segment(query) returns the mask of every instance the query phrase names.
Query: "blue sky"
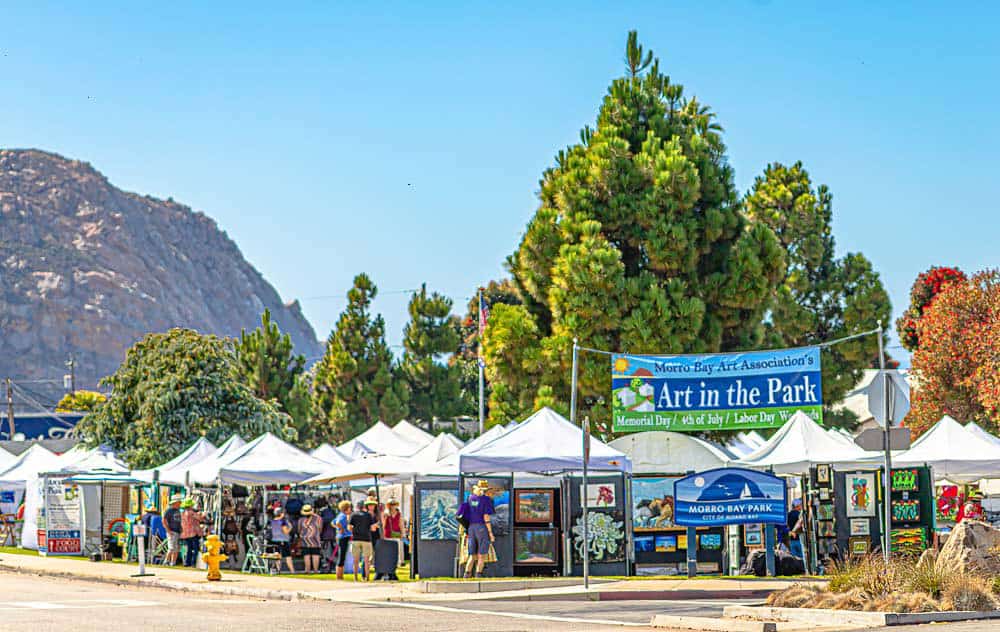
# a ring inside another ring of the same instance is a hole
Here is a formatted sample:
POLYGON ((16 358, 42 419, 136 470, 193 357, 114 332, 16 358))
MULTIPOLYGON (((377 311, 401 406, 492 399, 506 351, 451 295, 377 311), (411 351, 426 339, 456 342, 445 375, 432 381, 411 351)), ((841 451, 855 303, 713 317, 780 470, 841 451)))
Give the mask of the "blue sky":
POLYGON ((1000 11, 986 3, 957 9, 931 3, 690 2, 614 3, 289 3, 294 9, 270 3, 80 3, 68 6, 2 2, 0 6, 0 146, 41 148, 91 162, 121 188, 178 200, 214 217, 286 300, 297 298, 322 339, 341 312, 353 274, 366 270, 385 293, 376 303, 387 319, 390 343, 399 344, 406 315, 406 290, 424 282, 463 303, 478 284, 500 275, 535 207, 538 177, 559 149, 577 140, 580 127, 591 122, 609 82, 623 72, 622 51, 630 27, 661 59, 661 68, 719 114, 740 190, 746 191, 768 162, 802 160, 816 181, 832 187, 838 251, 861 251, 874 261, 890 292, 896 316, 905 306, 914 275, 933 264, 957 265, 968 271, 996 265, 1000 184, 994 161, 1000 135, 995 106, 1000 94, 1000 43, 994 34, 1000 11))

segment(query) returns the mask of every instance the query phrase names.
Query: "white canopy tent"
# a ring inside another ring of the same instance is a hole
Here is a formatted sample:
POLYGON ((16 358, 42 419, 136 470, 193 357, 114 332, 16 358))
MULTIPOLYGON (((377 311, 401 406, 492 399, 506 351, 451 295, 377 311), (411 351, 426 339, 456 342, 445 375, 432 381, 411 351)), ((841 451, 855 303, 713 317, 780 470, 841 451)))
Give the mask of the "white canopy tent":
POLYGON ((349 463, 352 459, 347 455, 329 444, 325 443, 310 451, 310 455, 330 465, 337 466, 349 463))
POLYGON ((200 438, 175 458, 156 468, 133 471, 132 476, 147 482, 152 482, 154 474, 158 470, 160 483, 175 485, 184 485, 188 471, 193 467, 215 453, 217 448, 204 437, 200 438))
POLYGON ((865 460, 874 455, 856 446, 848 445, 842 441, 833 437, 805 413, 798 411, 760 448, 745 457, 732 461, 730 465, 761 469, 771 469, 778 474, 800 475, 806 473, 812 465, 829 464, 836 468, 871 467, 873 462, 865 460))
POLYGON ((701 471, 723 467, 732 458, 720 448, 698 437, 683 433, 664 431, 648 431, 630 434, 611 441, 608 445, 612 448, 620 451, 632 459, 632 474, 681 474, 691 471, 701 471))
POLYGON ((106 446, 102 446, 89 450, 81 449, 77 446, 60 457, 61 472, 83 473, 93 470, 99 470, 103 472, 122 473, 128 473, 130 469, 125 462, 119 459, 111 448, 106 446))
POLYGON ((426 445, 434 439, 434 435, 425 431, 414 424, 404 419, 396 424, 391 430, 408 442, 422 446, 426 445))
POLYGON ((302 482, 308 485, 322 485, 355 481, 372 478, 405 477, 416 475, 414 460, 407 457, 401 457, 389 455, 378 455, 372 454, 355 460, 341 466, 331 468, 327 466, 321 472, 302 482))
POLYGON ((1000 446, 991 441, 968 430, 950 416, 946 415, 912 444, 911 448, 893 456, 893 467, 913 467, 926 464, 932 466, 936 480, 946 479, 955 482, 968 483, 1000 475, 1000 446))
MULTIPOLYGON (((496 439, 476 449, 459 454, 459 472, 482 474, 493 472, 526 472, 544 474, 581 470, 583 466, 583 430, 548 407, 544 407, 496 439)), ((588 468, 595 471, 631 472, 632 464, 627 455, 590 436, 588 468)))
POLYGON ((965 426, 965 430, 1000 447, 1000 438, 987 431, 975 422, 970 422, 965 426))
POLYGON ((218 478, 221 467, 240 454, 247 444, 243 438, 234 434, 210 455, 192 467, 189 471, 188 480, 190 485, 211 485, 216 483, 218 478))
POLYGON ((24 489, 28 480, 36 479, 39 473, 59 469, 62 464, 61 458, 39 444, 35 444, 30 447, 13 461, 9 466, 0 473, 0 488, 11 489, 11 488, 24 489))
POLYGON ((362 458, 369 454, 374 454, 375 450, 362 443, 358 438, 354 438, 335 448, 351 460, 362 458))
POLYGON ((249 443, 237 454, 219 469, 219 478, 223 483, 251 485, 272 484, 295 484, 320 473, 329 466, 326 463, 283 441, 271 433, 265 433, 249 443))
POLYGON ((21 455, 15 455, 5 449, 0 448, 0 471, 9 467, 14 463, 14 461, 21 455))
POLYGON ((356 437, 361 444, 379 454, 398 456, 411 456, 425 444, 404 437, 397 433, 385 423, 379 421, 356 437))
POLYGON ((459 473, 459 462, 460 454, 477 450, 507 433, 507 426, 497 425, 492 427, 479 436, 471 440, 456 452, 441 459, 435 464, 420 473, 425 476, 438 477, 457 477, 459 473))

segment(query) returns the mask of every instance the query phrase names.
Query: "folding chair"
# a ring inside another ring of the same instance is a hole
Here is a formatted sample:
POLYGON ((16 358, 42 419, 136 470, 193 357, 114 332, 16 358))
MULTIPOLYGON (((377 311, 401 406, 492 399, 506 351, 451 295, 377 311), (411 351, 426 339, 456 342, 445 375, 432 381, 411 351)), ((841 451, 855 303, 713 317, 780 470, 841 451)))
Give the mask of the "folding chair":
POLYGON ((248 573, 277 574, 280 561, 280 554, 276 553, 268 553, 264 551, 257 536, 251 534, 247 534, 247 548, 243 566, 241 572, 248 573))

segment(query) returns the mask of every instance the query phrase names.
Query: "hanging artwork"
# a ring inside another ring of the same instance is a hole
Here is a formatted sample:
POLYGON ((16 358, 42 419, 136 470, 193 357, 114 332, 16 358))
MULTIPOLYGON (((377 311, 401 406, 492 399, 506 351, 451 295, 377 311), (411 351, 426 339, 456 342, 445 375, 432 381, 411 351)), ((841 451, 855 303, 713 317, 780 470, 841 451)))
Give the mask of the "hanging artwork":
POLYGON ((471 492, 473 486, 480 480, 486 480, 489 485, 487 493, 492 499, 495 512, 491 519, 493 531, 496 536, 506 535, 510 534, 511 512, 510 502, 511 504, 510 479, 497 477, 488 477, 484 479, 468 477, 464 479, 464 491, 463 500, 467 499, 471 492))
POLYGON ((722 536, 718 533, 712 533, 708 534, 699 534, 699 545, 702 549, 709 550, 720 550, 722 543, 722 536))
POLYGON ((870 539, 867 537, 849 537, 849 550, 851 554, 860 556, 867 555, 870 549, 870 539))
POLYGON ((455 515, 458 507, 458 491, 453 489, 420 489, 420 540, 458 540, 458 523, 455 515))
POLYGON ((818 521, 818 531, 820 537, 836 537, 836 532, 833 521, 822 520, 824 521, 818 521))
POLYGON ((817 465, 817 483, 821 485, 825 485, 829 484, 830 480, 830 465, 817 465))
POLYGON ((553 506, 554 490, 515 490, 515 521, 521 523, 551 523, 554 518, 553 506))
POLYGON ((918 491, 919 487, 919 481, 918 470, 914 468, 907 468, 909 469, 892 470, 891 483, 892 491, 918 491))
POLYGON ((677 535, 677 549, 682 550, 687 550, 687 535, 677 535))
POLYGON ((891 552, 911 555, 918 555, 927 548, 927 540, 926 531, 922 528, 905 528, 901 529, 892 529, 890 532, 891 552))
POLYGON ((946 485, 941 488, 941 493, 937 500, 936 509, 937 519, 940 521, 955 521, 962 500, 959 494, 959 488, 955 485, 946 485))
POLYGON ((763 526, 760 524, 750 524, 744 526, 744 544, 748 547, 763 545, 763 526))
POLYGON ((636 536, 634 539, 634 545, 636 553, 645 552, 655 552, 655 547, 654 536, 636 536))
MULTIPOLYGON (((614 514, 603 512, 587 512, 587 534, 589 542, 589 553, 591 562, 616 562, 624 560, 624 541, 625 537, 624 520, 614 514)), ((572 526, 574 562, 582 562, 584 550, 583 531, 583 516, 579 515, 572 526)))
POLYGON ((916 499, 908 500, 891 500, 891 514, 893 522, 914 522, 920 520, 920 501, 916 499))
POLYGON ((850 520, 850 536, 870 536, 870 521, 866 518, 855 518, 850 520))
POLYGON ((514 563, 526 565, 553 565, 557 563, 556 532, 553 528, 517 528, 514 532, 514 563))
POLYGON ((834 504, 821 504, 817 506, 816 516, 817 520, 834 520, 834 504))
POLYGON ((876 473, 847 473, 845 479, 846 517, 874 517, 876 513, 876 473))
POLYGON ((675 536, 655 536, 655 552, 676 552, 677 548, 677 540, 675 536))
POLYGON ((633 518, 633 527, 635 531, 648 531, 674 527, 674 482, 678 477, 658 477, 656 478, 636 478, 632 480, 632 497, 634 505, 633 518))
POLYGON ((588 508, 596 508, 600 509, 607 508, 614 508, 616 504, 615 499, 615 485, 612 483, 597 483, 595 484, 587 484, 585 490, 581 484, 581 498, 584 499, 588 508))

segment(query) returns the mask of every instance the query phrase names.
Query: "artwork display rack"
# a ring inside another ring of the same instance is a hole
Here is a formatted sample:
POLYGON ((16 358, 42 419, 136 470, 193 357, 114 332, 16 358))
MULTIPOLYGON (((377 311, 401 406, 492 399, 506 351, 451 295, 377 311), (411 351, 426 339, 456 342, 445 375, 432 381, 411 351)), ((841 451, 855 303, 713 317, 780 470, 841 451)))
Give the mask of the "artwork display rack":
POLYGON ((933 481, 929 466, 892 469, 891 474, 890 504, 891 516, 890 544, 893 554, 918 555, 931 545, 931 535, 934 531, 936 509, 933 481))

